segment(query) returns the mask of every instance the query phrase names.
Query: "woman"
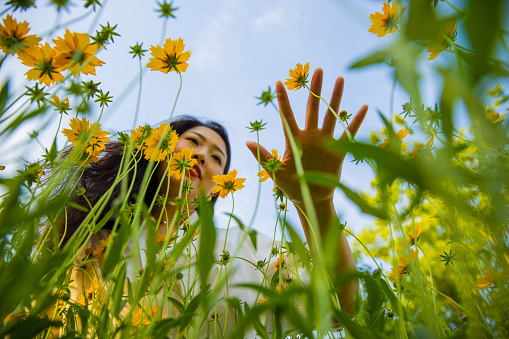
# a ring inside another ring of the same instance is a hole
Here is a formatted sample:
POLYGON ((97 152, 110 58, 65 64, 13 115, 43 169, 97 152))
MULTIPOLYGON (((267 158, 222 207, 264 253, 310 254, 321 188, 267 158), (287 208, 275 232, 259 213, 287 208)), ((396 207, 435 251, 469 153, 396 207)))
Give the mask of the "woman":
MULTIPOLYGON (((257 249, 245 240, 245 233, 237 228, 229 231, 217 230, 214 257, 221 264, 213 266, 207 280, 212 294, 216 293, 216 305, 211 311, 210 320, 203 319, 194 326, 198 337, 213 336, 227 336, 236 325, 236 310, 225 299, 237 298, 251 306, 264 301, 260 293, 227 287, 244 283, 258 283, 273 280, 274 271, 289 277, 289 273, 299 269, 296 261, 283 264, 283 257, 276 253, 275 262, 266 263, 267 253, 282 245, 259 235, 257 249), (252 263, 260 263, 261 267, 276 268, 268 270, 254 270, 252 263), (232 260, 231 253, 244 260, 232 260)), ((306 208, 299 184, 295 178, 297 171, 289 140, 289 131, 301 146, 302 152, 301 162, 304 170, 324 172, 340 176, 344 156, 330 153, 321 146, 325 141, 332 140, 337 121, 332 111, 327 110, 322 127, 318 129, 319 98, 310 94, 306 108, 305 129, 299 129, 292 111, 286 91, 282 83, 278 81, 276 88, 281 115, 288 127, 284 129, 286 147, 282 160, 284 170, 275 173, 276 184, 297 207, 304 231, 312 252, 317 244, 312 236, 306 217, 303 212, 310 213, 306 208)), ((175 150, 179 151, 187 147, 194 149, 193 157, 197 162, 185 177, 191 182, 191 188, 186 199, 191 202, 200 192, 210 197, 214 185, 213 176, 228 172, 230 161, 230 149, 228 139, 222 127, 212 123, 203 124, 194 119, 187 118, 171 124, 180 136, 175 150)), ((158 311, 161 318, 178 318, 183 309, 160 300, 168 298, 184 304, 199 293, 196 265, 196 246, 190 245, 185 257, 167 264, 178 271, 171 289, 163 288, 153 300, 141 305, 138 321, 150 320, 158 311), (155 303, 160 306, 154 310, 149 307, 155 303)), ((169 198, 165 205, 155 205, 151 216, 162 222, 158 225, 159 233, 164 235, 164 243, 176 246, 190 224, 167 236, 168 226, 178 214, 175 200, 179 195, 180 181, 171 178, 168 186, 165 163, 157 166, 155 178, 150 182, 145 201, 149 207, 154 198, 157 187, 162 179, 161 194, 167 194, 169 198)), ((71 299, 84 301, 93 303, 95 295, 104 295, 104 290, 97 287, 94 278, 100 275, 100 270, 78 264, 71 277, 71 299)), ((319 239, 324 239, 329 227, 337 220, 333 202, 334 189, 311 185, 310 190, 320 233, 319 239)), ((132 284, 142 280, 150 246, 145 247, 147 234, 143 232, 123 250, 128 259, 127 276, 132 284)), ((104 181, 96 181, 104 175, 103 167, 108 168, 110 174, 117 173, 119 160, 122 155, 118 147, 109 153, 96 165, 91 166, 90 175, 84 175, 79 184, 88 190, 99 182, 104 186, 104 181)), ((336 271, 342 273, 355 272, 355 264, 345 236, 341 231, 337 243, 338 257, 336 271)), ((90 238, 89 256, 83 262, 92 258, 101 265, 110 224, 90 238)), ((359 289, 357 280, 350 280, 342 285, 338 297, 342 310, 354 314, 353 300, 359 289)), ((341 101, 344 80, 340 77, 336 81, 329 107, 337 112, 341 101)), ((367 112, 367 106, 362 106, 348 127, 350 134, 354 137, 367 112)), ((313 93, 320 96, 323 73, 318 67, 313 76, 310 88, 313 93)), ((273 156, 260 145, 260 158, 262 165, 273 156)), ((193 223, 196 218, 195 207, 189 204, 189 222, 193 223)), ((256 158, 258 146, 255 142, 247 142, 247 146, 256 158)), ((142 175, 135 177, 134 194, 139 189, 142 175)), ((78 210, 71 213, 75 221, 80 219, 78 210)), ((278 281, 278 288, 284 288, 284 282, 278 281)), ((271 327, 271 317, 264 325, 271 327)), ((246 333, 247 337, 254 335, 254 331, 246 333)), ((162 249, 158 254, 163 256, 166 250, 162 249)), ((109 201, 115 201, 116 193, 109 201)))

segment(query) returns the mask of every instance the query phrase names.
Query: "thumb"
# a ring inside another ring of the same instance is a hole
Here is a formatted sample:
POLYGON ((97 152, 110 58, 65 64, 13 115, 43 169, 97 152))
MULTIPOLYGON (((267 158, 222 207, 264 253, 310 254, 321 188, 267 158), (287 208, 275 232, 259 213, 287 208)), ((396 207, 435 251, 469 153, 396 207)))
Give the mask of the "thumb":
POLYGON ((264 163, 268 160, 272 158, 272 157, 271 153, 267 151, 264 147, 253 141, 248 141, 247 140, 246 145, 256 159, 258 160, 258 146, 259 148, 259 153, 260 159, 259 158, 260 165, 264 163))

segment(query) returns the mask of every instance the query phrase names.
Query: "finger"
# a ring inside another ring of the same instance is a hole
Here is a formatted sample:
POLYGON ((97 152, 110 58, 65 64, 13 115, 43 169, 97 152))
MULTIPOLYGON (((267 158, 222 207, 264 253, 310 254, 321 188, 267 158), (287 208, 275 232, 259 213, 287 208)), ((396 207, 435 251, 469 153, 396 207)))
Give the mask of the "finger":
POLYGON ((260 159, 259 164, 263 164, 267 161, 273 157, 271 153, 267 151, 264 147, 252 141, 248 141, 247 140, 246 145, 249 149, 257 161, 258 161, 258 145, 259 147, 260 159))
POLYGON ((329 105, 334 111, 333 113, 328 107, 323 122, 322 130, 323 130, 331 135, 335 134, 334 133, 337 122, 337 119, 334 113, 339 114, 339 109, 343 93, 344 85, 344 78, 339 76, 336 80, 335 84, 329 105))
POLYGON ((321 95, 321 91, 323 79, 323 71, 321 68, 317 68, 314 72, 311 82, 310 90, 311 91, 308 98, 306 109, 306 113, 305 124, 306 129, 311 128, 311 129, 319 127, 318 126, 319 110, 320 98, 316 97, 321 95))
MULTIPOLYGON (((278 81, 276 84, 276 90, 279 107, 280 111, 282 115, 285 119, 288 124, 290 132, 294 135, 300 131, 295 119, 288 97, 286 90, 282 82, 278 81)), ((286 140, 288 141, 287 133, 288 131, 283 120, 283 128, 285 135, 286 140)))
MULTIPOLYGON (((368 105, 363 105, 360 109, 356 114, 348 126, 348 130, 353 138, 354 138, 362 123, 365 117, 368 110, 368 105)), ((348 139, 347 135, 345 130, 342 135, 340 139, 341 140, 348 139)))

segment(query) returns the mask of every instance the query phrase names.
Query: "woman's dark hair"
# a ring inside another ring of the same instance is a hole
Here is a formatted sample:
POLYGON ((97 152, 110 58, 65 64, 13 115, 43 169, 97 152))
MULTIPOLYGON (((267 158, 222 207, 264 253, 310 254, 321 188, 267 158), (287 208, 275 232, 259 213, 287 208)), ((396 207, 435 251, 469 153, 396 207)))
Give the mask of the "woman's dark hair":
MULTIPOLYGON (((77 183, 75 192, 84 190, 85 194, 81 195, 73 194, 70 200, 78 204, 87 208, 89 207, 88 200, 93 207, 110 188, 114 182, 117 176, 123 155, 123 150, 124 144, 118 141, 114 141, 107 144, 105 150, 98 161, 90 163, 83 171, 82 175, 77 183)), ((213 121, 202 121, 190 116, 178 116, 171 123, 171 127, 180 135, 191 128, 203 126, 209 128, 218 133, 225 143, 227 156, 225 165, 224 174, 228 173, 230 164, 231 154, 231 150, 227 132, 223 126, 213 121)), ((88 213, 75 208, 69 207, 66 213, 61 213, 59 221, 61 235, 64 239, 63 244, 65 244, 74 233, 86 217, 88 213), (64 232, 64 222, 67 222, 65 233, 64 232)), ((140 155, 137 163, 136 176, 133 171, 129 171, 129 183, 133 183, 133 187, 130 199, 133 203, 135 201, 134 197, 139 192, 144 174, 150 162, 140 155)), ((159 184, 156 174, 150 178, 145 195, 144 201, 149 207, 155 197, 159 184)), ((116 185, 108 202, 107 207, 102 213, 99 219, 100 221, 111 210, 113 202, 117 199, 120 194, 120 185, 116 185)), ((111 229, 114 224, 115 217, 111 217, 102 228, 106 229, 111 229)), ((216 202, 218 196, 212 197, 212 203, 216 202)))

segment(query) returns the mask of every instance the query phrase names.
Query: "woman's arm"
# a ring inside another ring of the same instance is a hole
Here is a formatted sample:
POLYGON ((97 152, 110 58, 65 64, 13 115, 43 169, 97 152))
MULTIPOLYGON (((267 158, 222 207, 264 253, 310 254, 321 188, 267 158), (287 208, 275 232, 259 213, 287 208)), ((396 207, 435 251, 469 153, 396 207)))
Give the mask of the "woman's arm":
MULTIPOLYGON (((276 87, 277 96, 282 120, 286 120, 289 129, 295 140, 300 146, 302 153, 301 160, 304 171, 315 171, 336 175, 339 179, 344 156, 329 151, 323 146, 327 141, 332 140, 337 122, 335 115, 327 108, 321 129, 318 127, 320 99, 311 93, 306 106, 305 129, 300 129, 296 121, 284 86, 281 82, 277 82, 276 87)), ((303 199, 299 183, 296 177, 297 172, 287 130, 283 127, 286 144, 284 154, 282 158, 283 168, 275 174, 276 183, 281 190, 290 198, 297 208, 307 240, 311 247, 314 242, 311 235, 309 223, 299 209, 303 210, 309 215, 304 206, 303 199)), ((328 187, 309 185, 311 198, 316 212, 320 238, 323 240, 327 234, 327 228, 337 220, 335 209, 333 202, 334 189, 328 187)), ((343 274, 356 270, 355 262, 345 236, 342 231, 338 238, 338 258, 337 273, 343 274)), ((339 298, 342 309, 349 313, 354 313, 354 297, 359 291, 359 285, 357 280, 351 281, 341 286, 339 298)), ((344 79, 340 76, 336 81, 329 105, 334 111, 338 113, 343 91, 344 79)), ((355 136, 369 108, 365 104, 354 117, 348 127, 350 134, 355 136)), ((310 88, 312 92, 318 96, 321 94, 323 72, 319 67, 314 73, 310 88)), ((270 153, 260 145, 260 157, 262 165, 272 157, 270 153)), ((257 143, 248 141, 247 145, 255 157, 257 156, 257 143)), ((344 132, 341 138, 347 138, 344 132)))

